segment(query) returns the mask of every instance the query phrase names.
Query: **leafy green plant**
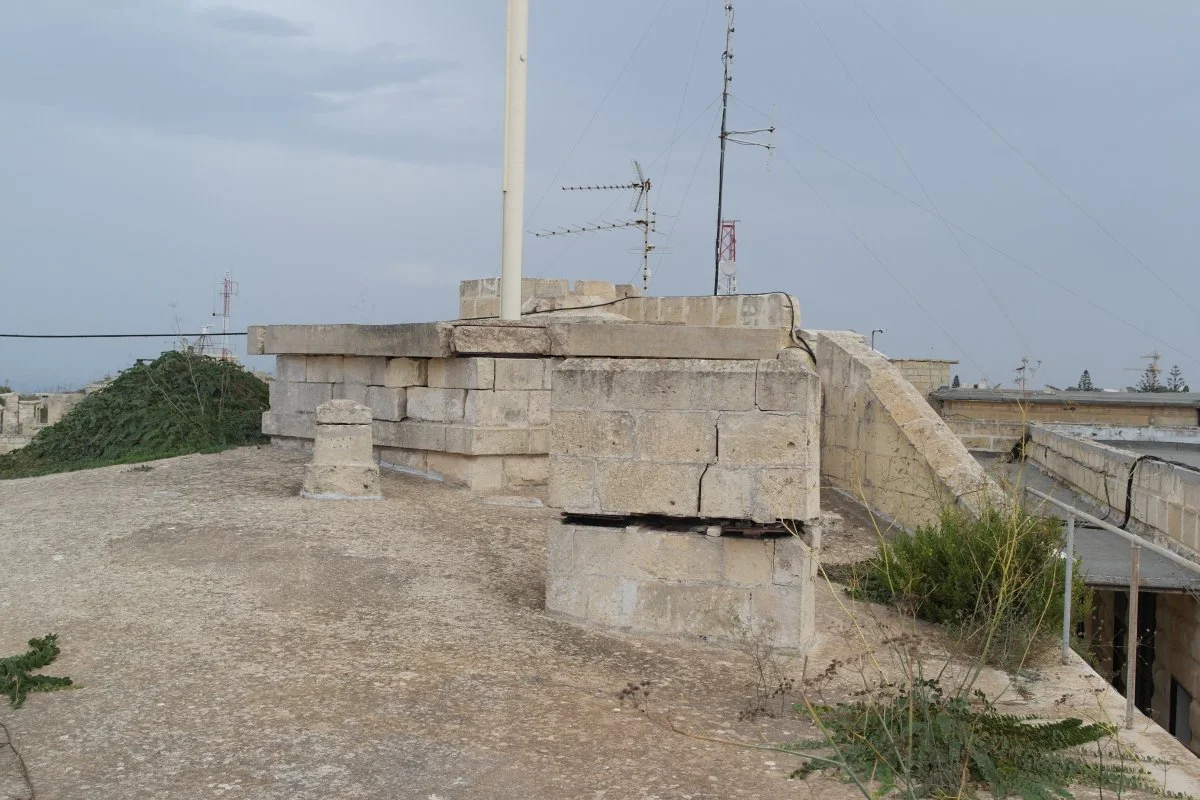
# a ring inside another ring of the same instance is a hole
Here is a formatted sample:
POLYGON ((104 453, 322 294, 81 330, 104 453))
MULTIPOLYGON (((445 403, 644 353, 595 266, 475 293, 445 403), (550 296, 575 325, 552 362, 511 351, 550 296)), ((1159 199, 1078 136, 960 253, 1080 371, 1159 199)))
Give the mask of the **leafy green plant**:
MULTIPOLYGON (((1048 645, 1055 627, 1044 623, 1062 618, 1065 570, 1061 553, 1061 521, 1034 516, 1024 510, 985 509, 977 518, 954 508, 943 511, 938 524, 919 528, 910 536, 899 536, 882 544, 874 558, 830 573, 833 578, 845 582, 852 597, 869 601, 893 604, 923 620, 956 628, 965 647, 986 655, 986 662, 1012 669, 1021 666, 1038 639, 1048 645)), ((1078 571, 1073 581, 1074 614, 1082 614, 1091 599, 1078 571)))
POLYGON ((269 406, 267 385, 236 363, 180 352, 168 352, 149 364, 141 362, 121 373, 111 384, 81 400, 58 424, 42 429, 28 446, 0 458, 0 478, 16 478, 116 464, 140 462, 199 452, 211 452, 261 441, 261 415, 269 406))
POLYGON ((809 708, 825 736, 795 745, 796 750, 828 751, 836 757, 807 761, 795 774, 799 778, 815 772, 834 770, 860 785, 875 784, 880 794, 898 791, 913 797, 974 797, 981 788, 994 798, 1016 796, 1028 800, 1072 796, 1068 787, 1081 785, 1114 790, 1157 789, 1145 768, 1123 759, 1096 758, 1083 747, 1110 739, 1115 731, 1113 726, 1074 719, 1048 721, 999 713, 982 692, 945 694, 937 680, 917 680, 896 692, 885 686, 877 695, 862 700, 809 708))
POLYGON ((13 708, 22 706, 29 692, 58 690, 71 686, 73 682, 70 678, 30 674, 35 670, 41 669, 54 661, 61 652, 57 642, 57 634, 52 633, 44 637, 31 639, 28 643, 30 649, 24 654, 0 658, 0 692, 8 697, 13 708))

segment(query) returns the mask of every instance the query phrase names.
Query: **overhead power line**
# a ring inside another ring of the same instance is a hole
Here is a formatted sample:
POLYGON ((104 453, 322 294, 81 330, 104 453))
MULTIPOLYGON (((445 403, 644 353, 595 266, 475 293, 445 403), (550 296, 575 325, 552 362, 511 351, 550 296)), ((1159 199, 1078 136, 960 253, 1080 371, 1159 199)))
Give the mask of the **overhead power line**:
MULTIPOLYGON (((23 339, 109 339, 132 338, 178 338, 184 336, 210 336, 211 332, 205 333, 170 333, 148 334, 18 334, 0 333, 0 338, 23 339)), ((229 332, 221 335, 236 336, 246 336, 247 332, 229 332)))
MULTIPOLYGON (((892 146, 901 162, 917 184, 930 207, 940 215, 940 210, 924 182, 919 176, 905 154, 899 143, 889 130, 874 105, 864 91, 818 18, 811 8, 807 0, 804 0, 804 8, 820 33, 826 45, 840 66, 859 97, 871 114, 879 128, 892 146)), ((950 226, 942 220, 945 230, 977 277, 995 305, 1023 345, 1026 353, 1031 352, 1031 346, 985 277, 974 259, 950 226)))
POLYGON ((916 295, 866 242, 862 237, 832 205, 808 179, 786 156, 782 156, 783 161, 792 169, 828 212, 839 222, 858 244, 907 295, 912 302, 941 332, 946 338, 971 364, 981 376, 986 374, 985 370, 920 301, 916 295))
POLYGON ((976 110, 973 106, 905 45, 857 0, 852 0, 855 6, 896 45, 940 85, 970 113, 1051 187, 1144 270, 1194 313, 1200 316, 1200 310, 1163 278, 1095 216, 1088 211, 1029 157, 976 110))
MULTIPOLYGON (((956 231, 1061 290, 1114 320, 1196 364, 1200 364, 1200 359, 1093 301, 1055 279, 1039 271, 1028 263, 966 229, 897 189, 851 162, 827 149, 819 143, 783 123, 778 123, 778 127, 796 137, 827 157, 841 164, 926 214, 943 221, 956 231)), ((740 100, 742 105, 760 115, 766 117, 765 113, 740 100)))

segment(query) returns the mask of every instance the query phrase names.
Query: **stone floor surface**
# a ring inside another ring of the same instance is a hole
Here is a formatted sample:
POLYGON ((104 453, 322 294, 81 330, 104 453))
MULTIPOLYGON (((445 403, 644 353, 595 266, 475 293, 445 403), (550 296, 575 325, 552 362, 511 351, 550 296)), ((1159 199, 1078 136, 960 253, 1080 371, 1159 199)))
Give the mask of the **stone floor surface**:
MULTIPOLYGON (((787 780, 798 761, 786 754, 714 742, 695 736, 763 743, 812 735, 798 716, 742 718, 755 686, 748 655, 697 643, 623 636, 584 629, 546 616, 542 609, 546 525, 556 512, 502 502, 402 475, 383 475, 384 502, 312 501, 298 498, 305 455, 255 448, 155 462, 150 470, 122 467, 0 483, 0 656, 20 652, 29 638, 57 631, 64 653, 46 672, 74 678, 75 690, 30 696, 24 709, 0 711, 41 800, 115 800, 155 798, 546 798, 835 798, 856 796, 851 787, 830 779, 787 780), (650 680, 649 715, 617 699, 624 685, 650 680)), ((777 667, 798 678, 833 661, 872 665, 859 632, 875 645, 898 620, 849 602, 827 586, 818 607, 819 642, 809 662, 776 660, 777 667)), ((1107 713, 1118 706, 1079 664, 1048 670, 1040 690, 1008 695, 1024 711, 1107 713)), ((875 537, 868 518, 830 499, 848 520, 844 531, 825 537, 827 553, 868 554, 875 537)), ((0 796, 28 797, 11 751, 0 742, 0 796)), ((1149 733, 1150 750, 1176 758, 1169 736, 1149 733)), ((844 666, 837 681, 851 688, 860 678, 844 666)), ((1187 789, 1195 768, 1171 768, 1187 789)))

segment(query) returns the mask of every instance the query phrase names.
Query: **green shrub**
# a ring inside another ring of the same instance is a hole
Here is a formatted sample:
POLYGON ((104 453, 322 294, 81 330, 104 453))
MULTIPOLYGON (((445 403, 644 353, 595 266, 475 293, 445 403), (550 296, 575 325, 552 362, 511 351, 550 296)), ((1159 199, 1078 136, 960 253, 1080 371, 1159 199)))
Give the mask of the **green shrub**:
POLYGON ((269 406, 267 385, 236 363, 180 352, 169 352, 150 363, 140 363, 124 371, 107 387, 82 399, 58 424, 42 429, 28 446, 0 458, 0 478, 15 478, 125 463, 131 463, 200 452, 210 452, 265 440, 261 434, 261 415, 269 406))
MULTIPOLYGON (((956 508, 942 513, 938 524, 917 529, 914 534, 883 543, 875 557, 848 569, 843 575, 852 596, 873 602, 893 603, 923 620, 957 628, 963 644, 983 654, 987 662, 1011 668, 1021 664, 1035 641, 1052 639, 1062 618, 1065 562, 1061 555, 1061 521, 1037 517, 1021 510, 1011 512, 988 508, 977 519, 956 508)), ((1075 611, 1081 613, 1088 603, 1087 591, 1077 572, 1073 588, 1075 611)))
POLYGON ((53 691, 71 686, 72 680, 66 677, 58 677, 30 674, 35 670, 43 668, 53 662, 61 652, 57 642, 57 634, 50 634, 42 638, 31 639, 28 643, 30 649, 24 654, 0 658, 0 694, 8 696, 12 708, 19 708, 24 702, 29 692, 53 691))

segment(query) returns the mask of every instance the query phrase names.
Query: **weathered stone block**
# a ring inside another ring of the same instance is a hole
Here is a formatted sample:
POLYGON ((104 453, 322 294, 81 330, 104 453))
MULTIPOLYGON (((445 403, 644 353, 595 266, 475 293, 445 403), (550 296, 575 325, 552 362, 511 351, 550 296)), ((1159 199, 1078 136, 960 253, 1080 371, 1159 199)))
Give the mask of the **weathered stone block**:
POLYGON ((313 463, 306 465, 304 485, 301 495, 311 499, 363 499, 376 500, 381 498, 378 467, 374 465, 337 465, 313 463))
POLYGON ((344 358, 340 355, 314 355, 307 358, 307 382, 313 382, 336 383, 344 381, 344 358))
MULTIPOLYGON (((501 390, 540 390, 544 388, 545 374, 545 359, 506 358, 494 359, 494 389, 501 390)), ((489 386, 463 388, 493 388, 489 386)))
POLYGON ((263 413, 262 428, 264 435, 276 437, 286 437, 311 440, 315 434, 315 413, 289 413, 273 411, 263 413))
POLYGON ((448 452, 473 455, 516 455, 530 453, 530 432, 526 429, 482 428, 466 425, 451 425, 446 428, 445 449, 448 452))
POLYGON ((580 295, 607 296, 617 297, 616 289, 613 283, 605 281, 587 280, 575 280, 573 294, 580 295))
POLYGON ((646 582, 636 584, 630 622, 631 627, 650 632, 703 637, 714 637, 727 640, 736 639, 738 622, 748 626, 751 618, 751 590, 744 587, 713 585, 662 584, 646 582))
POLYGON ((285 354, 276 356, 276 366, 275 379, 279 381, 296 382, 305 382, 307 378, 307 357, 303 355, 292 355, 285 354))
POLYGON ((526 355, 550 354, 550 340, 544 327, 526 327, 511 325, 459 325, 454 328, 451 343, 454 352, 463 355, 496 355, 503 354, 526 355))
POLYGON ((427 379, 427 359, 401 358, 394 358, 387 361, 383 385, 392 388, 406 388, 412 386, 425 386, 427 379))
POLYGON ((553 380, 553 371, 564 362, 564 358, 548 358, 542 360, 544 368, 543 384, 541 388, 548 390, 552 390, 553 380))
POLYGON ((530 440, 530 447, 529 452, 532 454, 548 454, 550 451, 550 432, 549 428, 532 428, 529 430, 530 440))
POLYGON ((548 322, 546 329, 551 343, 550 354, 567 357, 600 357, 732 360, 773 359, 786 341, 786 332, 777 329, 726 328, 644 323, 598 322, 548 322))
POLYGON ((813 583, 817 575, 818 556, 820 545, 820 532, 810 525, 803 533, 808 542, 798 536, 774 540, 773 572, 771 582, 776 585, 797 586, 813 583))
POLYGON ((755 519, 757 479, 755 472, 741 468, 712 465, 704 472, 701 486, 699 515, 706 518, 721 519, 755 519))
POLYGON ((494 391, 468 390, 466 397, 463 418, 470 424, 485 426, 514 427, 526 427, 530 426, 529 411, 529 392, 519 391, 494 391))
POLYGON ((813 432, 807 415, 763 412, 721 414, 717 424, 720 447, 719 462, 724 465, 816 465, 819 461, 819 441, 812 437, 813 432))
POLYGON ((486 357, 465 357, 461 358, 433 359, 428 362, 428 378, 427 385, 432 388, 481 389, 492 389, 495 384, 495 359, 486 357))
POLYGON ((541 486, 547 485, 549 480, 549 458, 544 455, 506 455, 503 461, 503 483, 505 488, 512 489, 517 489, 541 486))
POLYGON ((406 472, 425 473, 427 469, 426 458, 426 451, 403 448, 385 447, 376 447, 377 460, 380 467, 406 472))
POLYGON ((399 421, 405 418, 407 405, 407 389, 378 386, 369 386, 367 390, 367 404, 373 412, 374 418, 391 421, 399 421))
POLYGON ((650 462, 602 461, 597 464, 599 497, 601 510, 606 513, 629 514, 660 514, 670 516, 695 516, 699 509, 699 485, 704 466, 689 464, 659 464, 650 462))
POLYGON ((467 390, 459 389, 433 388, 415 386, 408 389, 407 404, 407 415, 413 419, 436 422, 456 422, 463 419, 467 390))
POLYGON ((406 419, 400 422, 375 420, 372 427, 375 444, 383 446, 418 450, 443 451, 447 450, 447 424, 406 419))
POLYGON ((452 354, 449 344, 453 326, 445 322, 390 325, 266 325, 261 352, 267 354, 341 355, 366 356, 446 357, 452 354))
POLYGON ((720 561, 722 565, 721 581, 731 585, 756 586, 765 588, 773 585, 775 539, 756 539, 725 536, 709 540, 722 550, 720 561))
POLYGON ((709 463, 716 460, 717 438, 716 414, 711 412, 646 411, 637 416, 637 459, 667 463, 709 463))
POLYGON ((503 456, 477 456, 448 453, 430 452, 426 456, 427 467, 429 471, 443 478, 447 483, 466 486, 477 491, 495 491, 503 488, 503 456))
POLYGON ((340 383, 333 385, 333 399, 341 399, 350 400, 360 404, 369 406, 367 399, 367 385, 351 383, 340 383))
POLYGON ((774 360, 758 362, 756 404, 760 410, 820 415, 820 380, 816 373, 806 367, 802 362, 774 360))
POLYGON ((314 443, 314 462, 326 465, 340 465, 365 464, 373 461, 373 451, 369 425, 335 424, 326 424, 318 422, 314 443))
POLYGON ((722 581, 722 546, 718 538, 689 533, 646 531, 640 530, 629 534, 627 544, 629 564, 626 568, 629 572, 628 577, 666 582, 716 583, 722 581))
POLYGON ((815 519, 820 513, 819 492, 819 472, 816 467, 808 468, 769 468, 761 470, 758 479, 758 505, 753 519, 765 522, 776 519, 795 520, 815 519))
POLYGON ((545 390, 536 390, 528 392, 529 411, 528 416, 529 424, 533 426, 545 426, 550 425, 552 420, 551 405, 551 391, 545 390))
POLYGON ((269 385, 269 399, 272 410, 284 413, 315 413, 316 407, 332 399, 332 383, 301 383, 272 380, 269 385))
POLYGON ((751 410, 754 406, 756 361, 720 361, 689 359, 600 359, 581 358, 566 360, 554 373, 553 409, 620 410, 642 409, 655 410, 751 410))
POLYGON ((550 469, 549 490, 549 506, 569 512, 582 513, 599 513, 601 509, 596 489, 596 461, 551 454, 549 458, 550 469))
POLYGON ((380 357, 351 356, 344 359, 343 368, 343 382, 349 384, 374 385, 383 385, 386 379, 388 358, 380 357))
MULTIPOLYGON (((316 421, 320 426, 343 425, 353 425, 370 426, 372 419, 370 409, 353 401, 341 399, 324 402, 316 408, 316 421)), ((370 431, 359 432, 370 441, 370 431)))

